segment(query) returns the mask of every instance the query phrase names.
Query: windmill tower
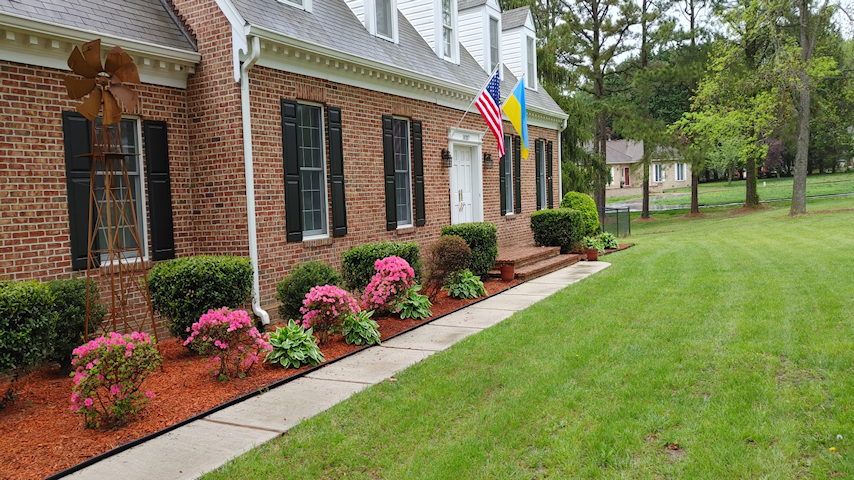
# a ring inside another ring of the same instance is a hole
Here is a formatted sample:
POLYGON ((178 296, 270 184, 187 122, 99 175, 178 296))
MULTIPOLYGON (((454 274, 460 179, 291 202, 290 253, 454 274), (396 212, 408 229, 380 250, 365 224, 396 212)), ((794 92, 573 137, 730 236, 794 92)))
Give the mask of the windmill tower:
POLYGON ((82 155, 90 158, 89 226, 88 230, 86 323, 85 334, 88 339, 90 304, 88 285, 96 275, 110 286, 109 323, 113 331, 125 332, 149 328, 157 336, 147 282, 147 272, 139 231, 138 218, 128 173, 128 163, 135 160, 131 154, 124 152, 120 124, 124 107, 133 110, 138 102, 138 94, 133 88, 123 83, 140 83, 137 69, 131 57, 119 46, 114 46, 101 66, 101 43, 99 39, 84 44, 79 50, 75 45, 67 64, 73 72, 81 77, 66 76, 65 83, 69 96, 78 100, 88 96, 77 108, 78 112, 90 121, 92 126, 90 154, 82 155), (146 308, 144 318, 129 312, 129 307, 142 299, 146 308))

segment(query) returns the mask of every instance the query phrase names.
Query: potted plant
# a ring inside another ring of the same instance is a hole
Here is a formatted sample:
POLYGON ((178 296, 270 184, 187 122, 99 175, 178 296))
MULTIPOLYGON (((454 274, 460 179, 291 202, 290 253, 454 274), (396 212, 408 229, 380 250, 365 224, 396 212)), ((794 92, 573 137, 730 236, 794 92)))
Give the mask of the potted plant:
POLYGON ((588 261, 597 261, 598 257, 600 253, 604 254, 604 244, 598 236, 594 237, 588 237, 584 237, 583 242, 585 246, 588 261))

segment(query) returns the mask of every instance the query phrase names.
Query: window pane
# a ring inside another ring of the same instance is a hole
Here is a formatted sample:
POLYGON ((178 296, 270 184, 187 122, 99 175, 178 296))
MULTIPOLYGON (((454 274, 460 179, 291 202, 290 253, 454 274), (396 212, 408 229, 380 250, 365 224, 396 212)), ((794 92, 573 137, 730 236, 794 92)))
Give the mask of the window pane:
POLYGON ((298 149, 301 187, 303 232, 307 235, 318 235, 326 233, 326 193, 324 181, 324 153, 322 125, 321 121, 322 109, 316 106, 298 104, 298 149))
POLYGON ((490 43, 490 71, 494 70, 498 62, 499 53, 498 40, 498 20, 494 18, 490 17, 489 37, 490 43))
POLYGON ((376 12, 377 34, 392 38, 392 17, 391 0, 376 0, 376 12))
POLYGON ((395 174, 395 194, 397 217, 398 225, 407 225, 412 223, 412 217, 410 169, 409 140, 408 136, 409 128, 407 120, 393 119, 393 126, 394 152, 395 174))
POLYGON ((528 86, 532 88, 535 84, 534 71, 535 73, 534 62, 535 56, 534 43, 533 39, 527 36, 527 68, 528 86))
POLYGON ((514 212, 514 185, 511 137, 509 135, 505 137, 505 154, 503 167, 505 172, 505 208, 508 214, 514 212))

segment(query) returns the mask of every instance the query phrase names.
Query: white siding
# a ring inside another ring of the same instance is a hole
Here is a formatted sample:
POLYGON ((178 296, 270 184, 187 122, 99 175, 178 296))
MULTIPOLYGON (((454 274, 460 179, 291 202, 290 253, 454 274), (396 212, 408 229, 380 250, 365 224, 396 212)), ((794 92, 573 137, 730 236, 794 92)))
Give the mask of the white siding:
POLYGON ((364 0, 345 0, 347 4, 353 12, 359 19, 365 26, 365 9, 364 0))
POLYGON ((485 29, 484 20, 486 16, 484 7, 478 7, 465 10, 459 14, 459 34, 460 42, 478 63, 489 73, 488 68, 488 52, 484 51, 485 45, 488 41, 488 33, 485 29))
POLYGON ((437 46, 435 41, 436 27, 438 16, 434 11, 435 4, 434 0, 398 0, 397 6, 399 11, 401 12, 424 39, 433 50, 437 52, 437 46))
POLYGON ((518 78, 522 76, 525 70, 523 55, 523 46, 525 39, 524 30, 523 26, 513 29, 502 31, 502 54, 504 63, 511 72, 518 78))

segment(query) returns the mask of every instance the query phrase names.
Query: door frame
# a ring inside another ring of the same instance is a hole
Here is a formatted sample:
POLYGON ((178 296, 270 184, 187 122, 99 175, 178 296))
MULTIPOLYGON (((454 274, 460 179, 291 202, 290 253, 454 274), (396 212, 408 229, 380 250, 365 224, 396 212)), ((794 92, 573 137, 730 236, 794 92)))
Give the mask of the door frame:
POLYGON ((630 167, 623 167, 623 171, 625 178, 624 185, 628 187, 633 186, 631 185, 630 176, 630 167))
MULTIPOLYGON (((456 128, 449 128, 448 135, 448 150, 453 155, 455 145, 456 146, 472 147, 472 217, 474 222, 480 222, 484 221, 483 176, 482 147, 482 143, 485 132, 474 131, 456 128)), ((452 202, 451 191, 453 168, 449 168, 448 182, 448 192, 449 222, 452 217, 451 208, 452 202)))

